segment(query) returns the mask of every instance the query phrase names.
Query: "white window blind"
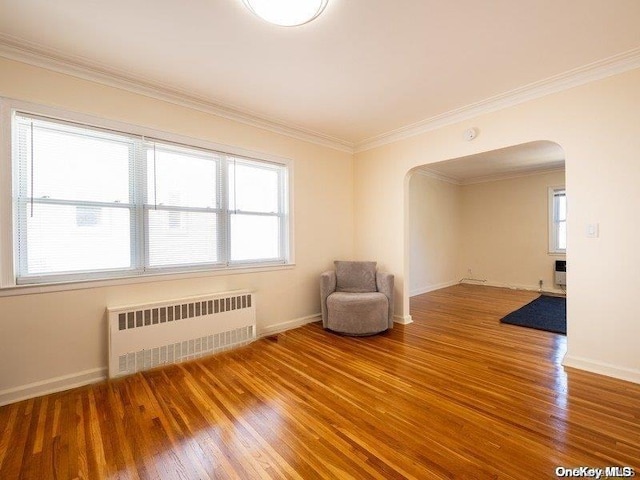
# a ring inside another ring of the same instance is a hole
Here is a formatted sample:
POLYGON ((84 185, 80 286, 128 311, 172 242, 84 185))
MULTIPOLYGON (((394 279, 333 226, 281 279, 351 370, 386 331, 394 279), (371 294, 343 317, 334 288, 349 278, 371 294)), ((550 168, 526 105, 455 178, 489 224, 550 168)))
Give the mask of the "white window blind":
POLYGON ((239 263, 255 261, 257 259, 270 259, 275 260, 282 257, 284 217, 283 198, 283 170, 273 165, 262 164, 244 159, 234 158, 229 165, 229 202, 231 214, 230 219, 231 261, 239 263), (259 242, 255 241, 256 235, 263 240, 259 242))
POLYGON ((286 263, 288 257, 287 232, 287 169, 285 165, 240 157, 194 147, 20 113, 16 113, 14 120, 14 154, 15 184, 14 205, 16 238, 15 259, 17 283, 35 283, 201 269, 227 268, 236 264, 257 264, 286 263))
POLYGON ((82 272, 132 269, 131 248, 136 239, 130 227, 135 215, 130 174, 134 158, 134 141, 129 137, 75 126, 63 123, 54 123, 31 117, 17 116, 17 135, 18 189, 16 199, 17 252, 19 276, 33 276, 82 272))
POLYGON ((224 222, 220 197, 222 189, 221 181, 222 177, 220 170, 223 159, 220 155, 210 152, 193 150, 155 142, 146 144, 146 172, 147 184, 145 204, 145 224, 148 234, 146 267, 159 267, 183 265, 219 264, 224 261, 224 222))

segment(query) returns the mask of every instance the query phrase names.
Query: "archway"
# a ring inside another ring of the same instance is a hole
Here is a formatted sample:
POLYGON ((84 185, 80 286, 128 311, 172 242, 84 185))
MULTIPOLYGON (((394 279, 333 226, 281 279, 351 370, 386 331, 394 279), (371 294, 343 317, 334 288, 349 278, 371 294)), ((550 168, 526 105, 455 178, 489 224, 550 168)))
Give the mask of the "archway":
POLYGON ((552 189, 564 188, 564 150, 556 143, 548 141, 536 141, 472 155, 450 159, 417 167, 408 172, 405 181, 405 276, 404 301, 407 308, 411 296, 463 282, 532 290, 562 294, 565 286, 557 284, 554 273, 556 260, 565 260, 565 252, 550 247, 550 193, 552 189))

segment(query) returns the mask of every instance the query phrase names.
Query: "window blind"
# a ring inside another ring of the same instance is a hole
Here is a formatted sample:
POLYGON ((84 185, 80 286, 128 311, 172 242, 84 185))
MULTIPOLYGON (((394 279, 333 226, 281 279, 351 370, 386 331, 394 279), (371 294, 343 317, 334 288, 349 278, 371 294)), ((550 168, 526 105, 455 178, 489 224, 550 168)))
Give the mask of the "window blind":
POLYGON ((14 121, 14 166, 16 174, 15 205, 17 283, 29 283, 124 275, 142 275, 171 270, 183 271, 206 268, 224 268, 238 264, 285 263, 287 258, 286 166, 114 131, 21 113, 16 113, 14 121))
POLYGON ((144 205, 145 223, 148 233, 146 267, 158 267, 176 265, 221 264, 224 260, 225 222, 222 213, 221 193, 223 188, 221 170, 222 158, 215 153, 183 148, 156 142, 146 144, 147 167, 146 171, 147 185, 144 205))
POLYGON ((230 254, 232 262, 245 262, 260 259, 276 260, 282 257, 284 213, 281 193, 283 181, 283 168, 276 165, 261 164, 248 160, 234 157, 229 166, 229 193, 231 242, 230 243, 231 250, 230 254), (255 242, 255 235, 263 240, 259 242, 255 242))
POLYGON ((82 128, 59 122, 55 123, 31 116, 16 116, 18 143, 18 186, 16 212, 19 276, 33 276, 61 273, 132 269, 131 248, 136 239, 129 228, 135 219, 130 173, 134 160, 134 141, 131 137, 94 129, 82 128))

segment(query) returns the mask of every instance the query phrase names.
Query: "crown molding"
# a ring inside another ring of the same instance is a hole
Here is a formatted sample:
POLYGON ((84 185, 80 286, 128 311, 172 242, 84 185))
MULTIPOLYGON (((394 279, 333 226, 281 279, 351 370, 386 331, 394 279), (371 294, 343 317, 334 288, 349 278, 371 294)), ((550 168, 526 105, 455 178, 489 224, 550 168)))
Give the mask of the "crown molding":
POLYGON ((0 33, 0 56, 9 59, 113 87, 221 117, 247 125, 348 153, 353 153, 354 144, 348 141, 296 126, 230 105, 213 102, 206 98, 154 81, 119 70, 107 65, 92 61, 82 57, 65 54, 57 50, 0 33))
POLYGON ((565 171, 564 161, 559 162, 552 162, 542 167, 538 167, 526 169, 521 169, 500 173, 464 179, 460 179, 448 176, 429 168, 428 165, 420 168, 415 171, 417 174, 458 186, 464 186, 525 177, 565 171))
POLYGON ((318 132, 306 129, 230 105, 213 102, 209 99, 154 81, 81 57, 68 55, 56 50, 12 36, 0 33, 0 57, 51 70, 193 109, 289 137, 353 154, 405 139, 484 114, 489 113, 640 67, 640 47, 512 90, 435 116, 355 143, 318 132))
POLYGON ((471 178, 460 182, 460 184, 464 186, 497 181, 514 179, 519 178, 540 175, 565 171, 564 161, 560 162, 554 162, 549 164, 543 168, 537 168, 516 170, 495 174, 471 178))
POLYGON ((417 174, 447 183, 459 186, 463 184, 461 181, 455 178, 447 176, 429 168, 425 166, 426 167, 421 167, 414 171, 417 174))
POLYGON ((460 108, 360 141, 355 144, 354 149, 357 153, 422 134, 430 131, 484 114, 496 111, 591 82, 638 68, 640 68, 640 46, 631 50, 568 71, 506 92, 460 108))

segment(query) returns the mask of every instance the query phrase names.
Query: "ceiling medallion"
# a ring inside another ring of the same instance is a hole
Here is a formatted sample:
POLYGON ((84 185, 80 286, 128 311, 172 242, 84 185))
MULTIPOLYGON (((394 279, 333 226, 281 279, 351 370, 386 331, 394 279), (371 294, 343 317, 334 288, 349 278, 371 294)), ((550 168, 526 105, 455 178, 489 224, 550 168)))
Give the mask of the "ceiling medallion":
POLYGON ((259 17, 268 22, 276 25, 289 27, 302 25, 311 21, 318 17, 326 7, 328 0, 242 0, 249 10, 259 17))

